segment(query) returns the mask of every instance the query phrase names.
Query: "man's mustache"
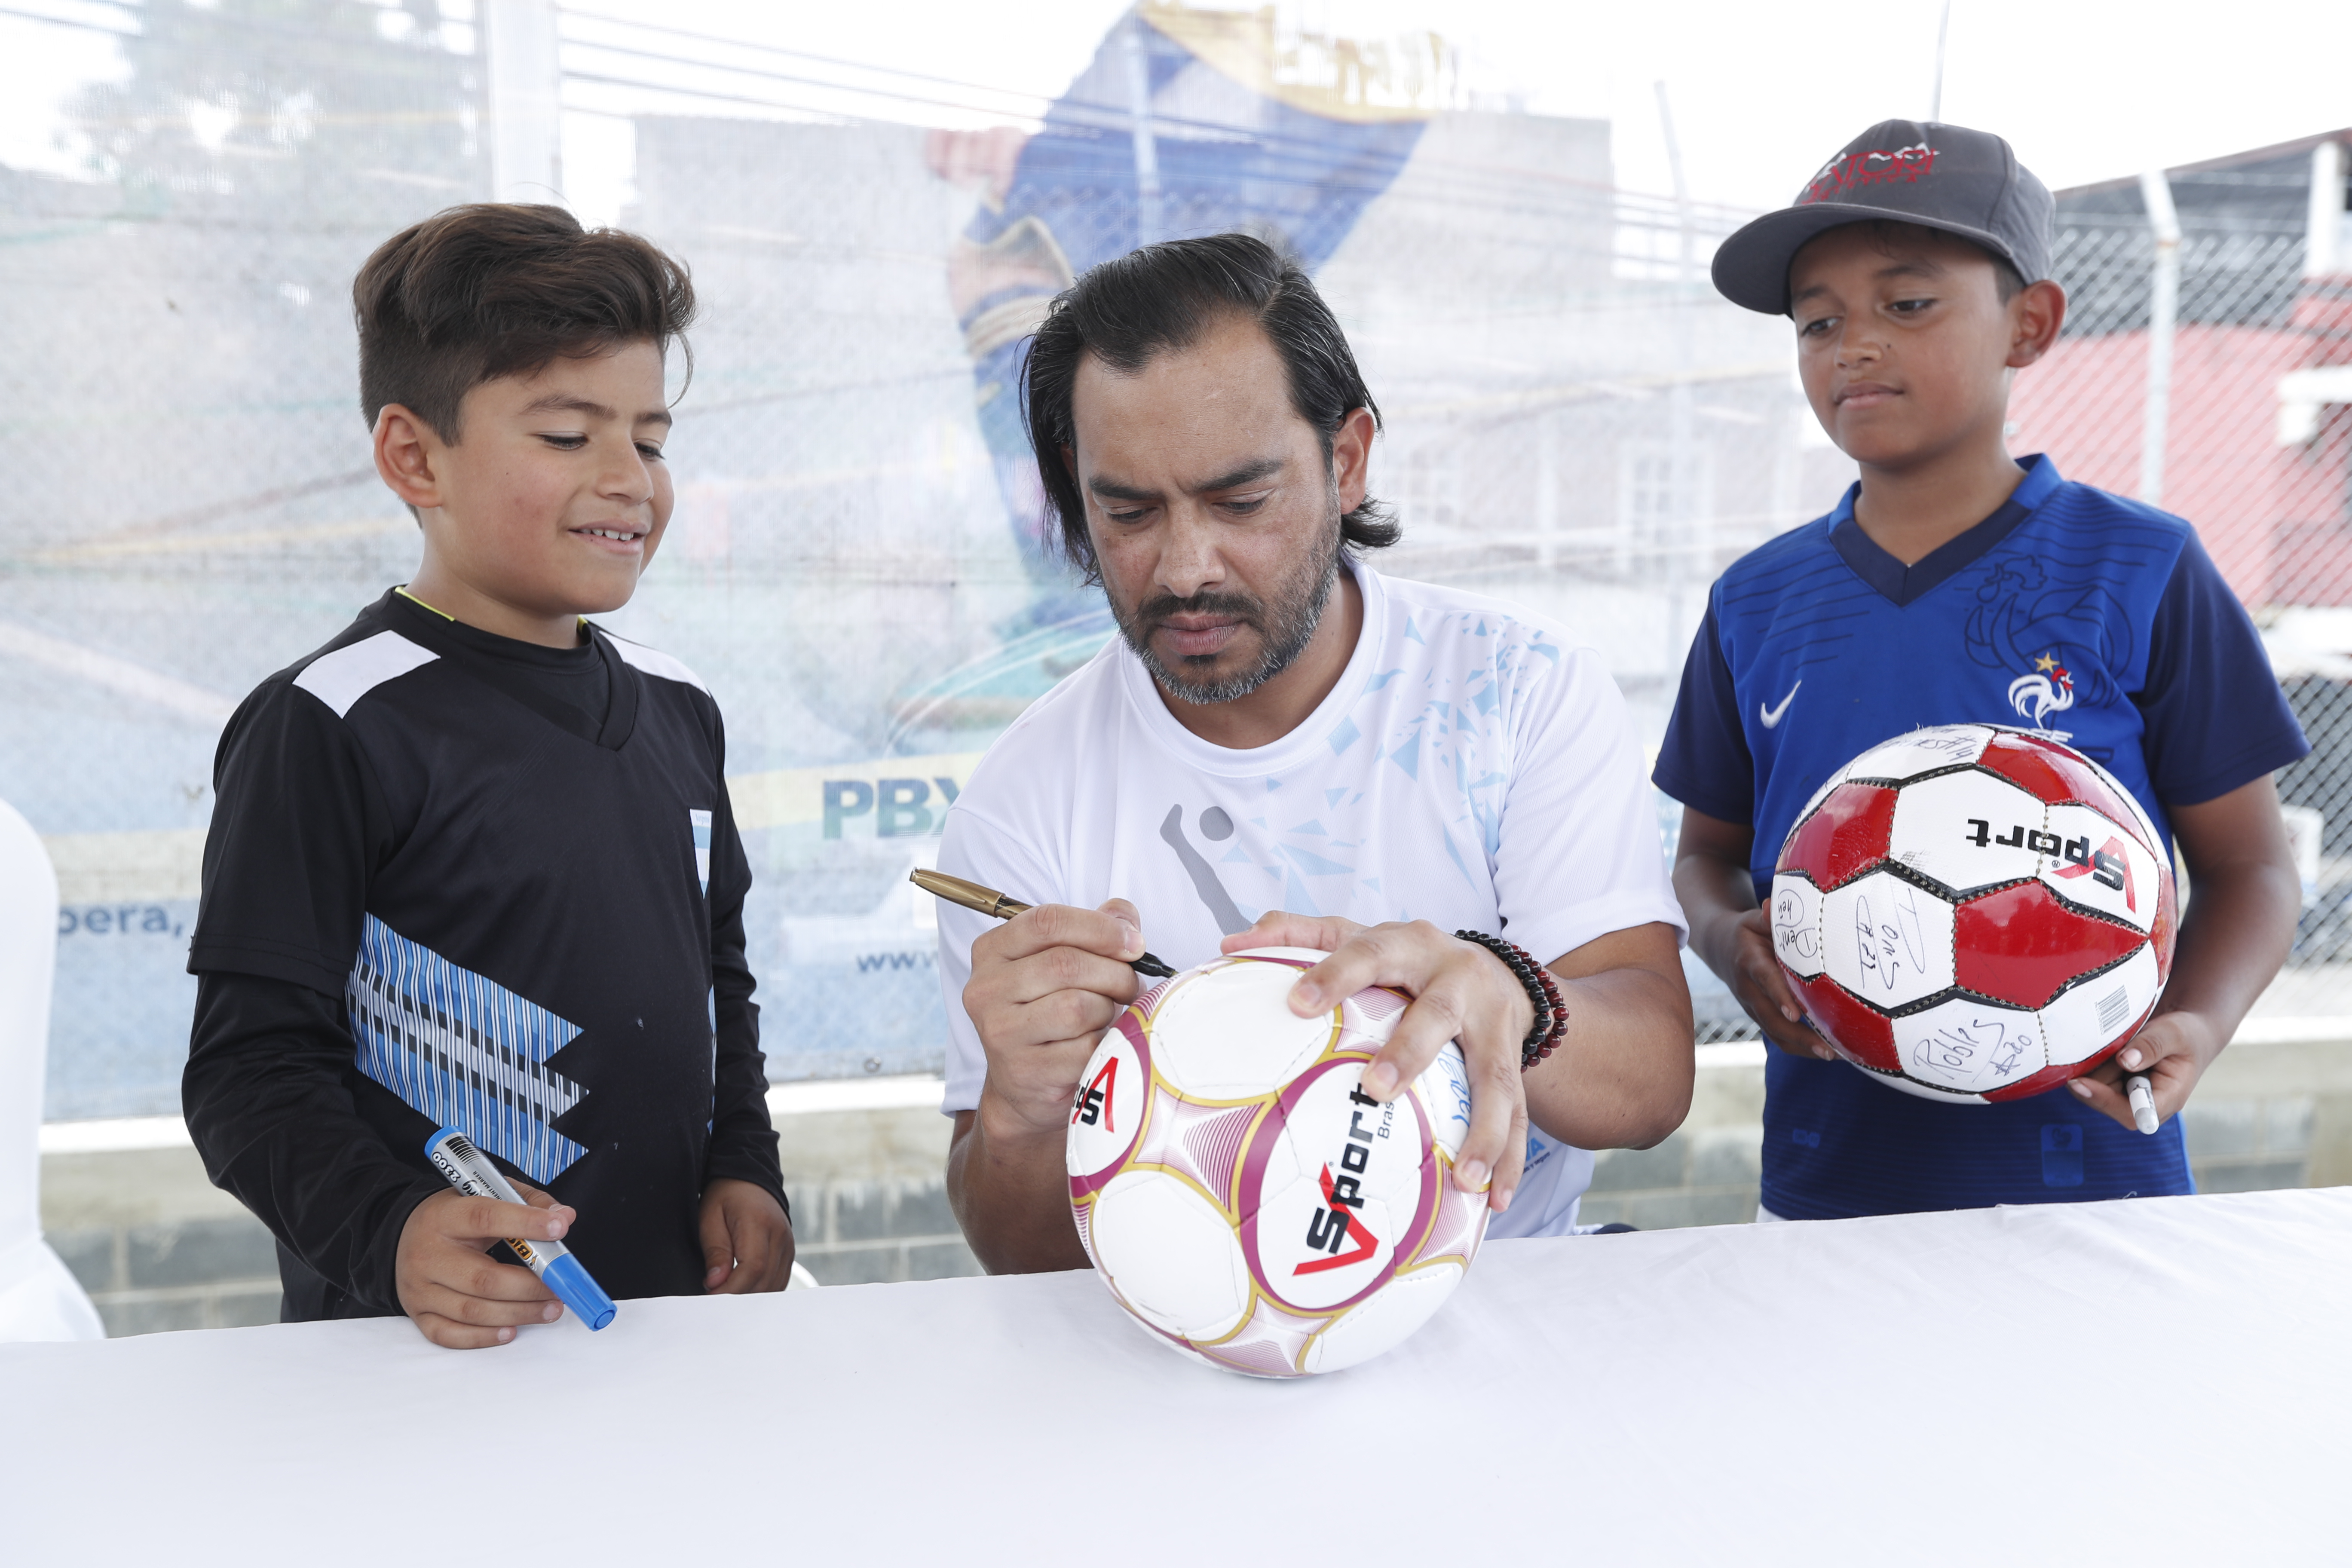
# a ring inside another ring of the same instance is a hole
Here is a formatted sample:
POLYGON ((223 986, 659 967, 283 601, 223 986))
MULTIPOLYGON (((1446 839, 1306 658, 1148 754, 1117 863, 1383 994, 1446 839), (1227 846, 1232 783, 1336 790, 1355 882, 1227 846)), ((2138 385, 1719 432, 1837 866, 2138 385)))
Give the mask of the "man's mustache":
POLYGON ((1135 621, 1146 625, 1154 625, 1181 615, 1230 616, 1254 626, 1261 624, 1264 605, 1252 595, 1227 592, 1205 592, 1184 599, 1164 594, 1145 602, 1135 614, 1135 621))

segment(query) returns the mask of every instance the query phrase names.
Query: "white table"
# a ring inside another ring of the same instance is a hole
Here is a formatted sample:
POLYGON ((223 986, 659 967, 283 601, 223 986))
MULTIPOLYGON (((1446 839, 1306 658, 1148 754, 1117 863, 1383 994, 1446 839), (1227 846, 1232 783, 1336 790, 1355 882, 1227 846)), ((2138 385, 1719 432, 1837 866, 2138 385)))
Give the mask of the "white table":
POLYGON ((443 1352, 399 1320, 172 1334, 94 1344, 0 1347, 0 1562, 110 1563, 2346 1563, 2352 1542, 2352 1188, 1493 1244, 1436 1321, 1383 1360, 1326 1379, 1267 1384, 1191 1365, 1145 1340, 1085 1273, 629 1303, 602 1335, 562 1323, 494 1352, 443 1352))

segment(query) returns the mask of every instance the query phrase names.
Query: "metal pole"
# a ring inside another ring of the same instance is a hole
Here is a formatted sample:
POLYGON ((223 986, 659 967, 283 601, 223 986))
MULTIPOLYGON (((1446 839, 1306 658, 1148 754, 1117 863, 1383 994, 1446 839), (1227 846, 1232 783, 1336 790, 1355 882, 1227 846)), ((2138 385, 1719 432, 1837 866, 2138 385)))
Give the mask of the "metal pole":
POLYGON ((1677 280, 1686 289, 1692 282, 1695 250, 1695 232, 1692 208, 1683 161, 1664 80, 1661 79, 1654 83, 1660 113, 1664 141, 1669 162, 1678 220, 1679 265, 1677 280))
POLYGON ((1147 245, 1163 237, 1161 194, 1151 118, 1151 101, 1148 43, 1144 31, 1149 25, 1137 16, 1131 18, 1122 44, 1128 69, 1131 125, 1132 153, 1137 181, 1138 245, 1147 245))
POLYGON ((552 0, 486 0, 480 10, 487 71, 491 199, 498 201, 542 202, 561 201, 561 70, 556 12, 552 0))
POLYGON ((1935 57, 1935 69, 1929 119, 1930 123, 1941 123, 1941 103, 1947 52, 1946 48, 1951 8, 1951 0, 1944 0, 1940 13, 1935 57))
POLYGON ((1686 641, 1685 584, 1695 563, 1705 577, 1713 577, 1711 547, 1700 562, 1702 524, 1696 517, 1693 395, 1689 378, 1694 357, 1693 318, 1696 309, 1694 213, 1666 84, 1663 79, 1654 83, 1675 192, 1678 226, 1678 262, 1673 332, 1676 353, 1675 375, 1669 391, 1669 479, 1664 544, 1670 604, 1666 620, 1668 668, 1674 668, 1686 641))
POLYGON ((2340 254, 2346 213, 2347 148, 2341 142, 2324 142, 2314 149, 2306 237, 2306 252, 2304 274, 2306 278, 2326 277, 2342 270, 2347 258, 2340 254))
POLYGON ((2151 307, 2139 499, 2152 506, 2162 505, 2177 305, 2180 232, 2167 175, 2159 169, 2140 175, 2142 194, 2155 243, 2155 257, 2151 279, 2151 307))

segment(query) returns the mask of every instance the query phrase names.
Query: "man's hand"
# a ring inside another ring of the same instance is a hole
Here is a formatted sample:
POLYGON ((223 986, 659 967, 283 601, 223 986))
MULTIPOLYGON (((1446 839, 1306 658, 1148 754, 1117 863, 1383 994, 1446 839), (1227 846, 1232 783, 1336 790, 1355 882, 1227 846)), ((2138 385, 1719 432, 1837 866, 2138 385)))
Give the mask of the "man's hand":
POLYGON ((1425 1070, 1449 1041, 1459 1041, 1468 1068, 1472 1093, 1471 1129, 1455 1168, 1455 1184, 1465 1192, 1487 1191, 1493 1211, 1507 1209, 1523 1171, 1528 1119, 1520 1066, 1521 1047, 1534 1017, 1532 1004, 1517 977, 1486 948, 1454 938, 1424 921, 1365 927, 1343 919, 1273 912, 1247 931, 1223 938, 1223 952, 1284 945, 1318 950, 1330 955, 1301 975, 1289 994, 1290 1006, 1302 1017, 1326 1010, 1367 986, 1386 984, 1414 998, 1362 1075, 1364 1092, 1388 1102, 1425 1070))
POLYGON ((985 1050, 988 1068, 979 1114, 990 1132, 1004 1137, 1049 1136, 1058 1156, 1079 1074, 1103 1032, 1139 992, 1138 977, 1128 963, 1144 952, 1139 916, 1131 903, 1115 899, 1093 911, 1058 905, 1040 905, 982 934, 972 945, 971 977, 962 1000, 985 1050))
POLYGON ((1095 911, 1052 904, 1036 907, 982 934, 971 946, 971 977, 961 996, 985 1052, 987 1069, 978 1110, 958 1112, 948 1169, 950 1196, 975 1255, 992 1273, 1076 1268, 1087 1265, 1068 1211, 1065 1147, 1070 1110, 1080 1073, 1103 1033, 1139 992, 1138 977, 1127 963, 1145 952, 1139 915, 1131 903, 1113 899, 1095 911))
POLYGON ((543 1192, 517 1182, 513 1184, 527 1203, 520 1205, 445 1190, 419 1203, 405 1221, 396 1252, 395 1280, 399 1304, 430 1342, 446 1348, 477 1349, 511 1342, 518 1325, 555 1321, 563 1310, 550 1290, 527 1268, 491 1261, 485 1254, 493 1244, 507 1238, 561 1240, 577 1215, 543 1192))
POLYGON ((701 1197, 698 1224, 699 1239, 708 1267, 703 1283, 707 1293, 754 1293, 782 1290, 788 1285, 796 1245, 789 1218, 774 1196, 764 1188, 740 1179, 722 1178, 709 1182, 701 1197))

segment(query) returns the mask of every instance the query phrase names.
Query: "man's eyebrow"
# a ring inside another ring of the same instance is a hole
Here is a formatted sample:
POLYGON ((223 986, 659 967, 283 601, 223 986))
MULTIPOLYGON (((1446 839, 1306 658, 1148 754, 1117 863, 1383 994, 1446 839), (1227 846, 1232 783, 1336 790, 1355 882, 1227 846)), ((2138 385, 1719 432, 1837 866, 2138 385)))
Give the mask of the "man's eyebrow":
MULTIPOLYGON (((1266 457, 1248 461, 1198 486, 1188 487, 1192 494, 1206 494, 1236 489, 1278 473, 1286 466, 1280 457, 1266 457)), ((1104 500, 1134 502, 1152 502, 1161 500, 1161 492, 1097 476, 1087 481, 1089 492, 1104 500)))
POLYGON ((1265 457, 1245 463, 1195 488, 1195 493, 1209 493, 1237 489, 1279 473, 1285 467, 1285 460, 1277 457, 1265 457))
POLYGON ((1089 492, 1103 500, 1139 502, 1154 501, 1160 499, 1160 492, 1145 488, 1127 484, 1097 476, 1089 479, 1087 485, 1089 492))

